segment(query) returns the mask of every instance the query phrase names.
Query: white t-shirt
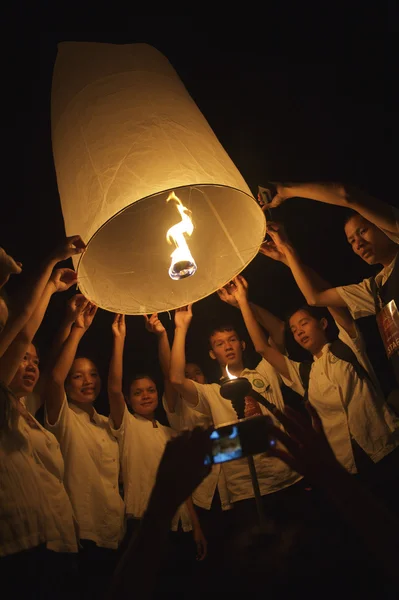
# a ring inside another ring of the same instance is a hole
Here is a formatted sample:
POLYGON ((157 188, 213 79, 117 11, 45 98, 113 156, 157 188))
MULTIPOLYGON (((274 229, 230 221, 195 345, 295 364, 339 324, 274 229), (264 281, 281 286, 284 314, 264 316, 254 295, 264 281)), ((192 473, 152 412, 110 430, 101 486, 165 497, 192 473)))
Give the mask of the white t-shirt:
MULTIPOLYGON (((328 440, 338 460, 351 473, 357 473, 351 442, 351 436, 374 462, 378 462, 399 445, 399 421, 389 409, 382 394, 377 392, 366 378, 360 379, 352 365, 334 356, 330 350, 330 344, 326 344, 323 348, 321 357, 315 357, 311 368, 308 393, 309 402, 315 407, 321 419, 328 440)), ((339 338, 353 350, 361 364, 367 369, 368 362, 360 336, 352 339, 345 330, 337 324, 339 331, 339 338)), ((304 389, 300 376, 299 363, 285 357, 290 379, 283 378, 284 382, 298 393, 304 396, 304 389)))
POLYGON ((119 493, 118 479, 119 475, 119 455, 118 444, 111 432, 107 418, 94 411, 92 418, 76 405, 68 403, 65 397, 57 422, 53 425, 49 425, 46 414, 46 428, 53 432, 59 442, 65 463, 65 486, 71 500, 75 516, 78 522, 81 539, 89 539, 101 547, 116 549, 124 534, 124 504, 119 493))
MULTIPOLYGON (((265 495, 276 492, 290 486, 300 480, 301 476, 280 460, 264 453, 254 456, 254 458, 261 495, 265 495)), ((220 395, 220 384, 200 384, 193 382, 197 390, 198 400, 195 410, 212 418, 213 424, 217 426, 237 420, 237 415, 230 401, 225 399, 220 395)), ((254 389, 281 410, 285 408, 280 386, 281 378, 268 362, 262 359, 255 370, 244 369, 240 376, 245 377, 250 381, 254 389)), ((223 468, 226 478, 227 486, 232 503, 233 502, 253 497, 254 495, 247 459, 239 459, 224 463, 223 468)), ((279 423, 264 406, 260 405, 261 412, 270 416, 276 425, 282 427, 279 423)))
MULTIPOLYGON (((227 510, 231 508, 225 475, 221 464, 217 464, 212 466, 210 473, 194 491, 192 497, 194 504, 207 510, 211 508, 212 502, 216 489, 218 489, 222 509, 227 510)), ((209 427, 212 423, 212 419, 208 416, 204 415, 188 406, 186 402, 180 396, 177 400, 174 413, 169 411, 165 397, 163 395, 163 405, 171 427, 176 431, 191 430, 199 426, 205 428, 209 427)))
MULTIPOLYGON (((138 415, 130 414, 126 405, 120 429, 115 429, 112 419, 110 419, 111 430, 119 442, 124 490, 124 496, 127 517, 141 519, 147 507, 150 495, 154 485, 159 464, 163 455, 166 444, 172 438, 172 430, 155 421, 156 427, 153 422, 138 415)), ((179 509, 172 521, 171 529, 176 531, 180 518, 184 532, 192 529, 191 520, 185 503, 179 509)))
MULTIPOLYGON (((335 288, 338 293, 345 302, 353 317, 355 319, 375 314, 375 304, 371 289, 371 282, 374 278, 367 278, 359 283, 335 288)), ((375 280, 378 287, 382 287, 386 282, 392 273, 397 257, 388 266, 383 268, 375 277, 375 280)), ((386 235, 396 243, 399 244, 399 232, 395 234, 382 229, 386 235)), ((399 211, 392 207, 397 219, 399 218, 399 211)))
POLYGON ((64 465, 58 442, 52 434, 47 431, 30 415, 30 426, 23 416, 18 415, 16 428, 8 434, 3 434, 0 439, 0 557, 46 544, 48 549, 59 552, 77 552, 77 536, 71 503, 63 485, 64 465))

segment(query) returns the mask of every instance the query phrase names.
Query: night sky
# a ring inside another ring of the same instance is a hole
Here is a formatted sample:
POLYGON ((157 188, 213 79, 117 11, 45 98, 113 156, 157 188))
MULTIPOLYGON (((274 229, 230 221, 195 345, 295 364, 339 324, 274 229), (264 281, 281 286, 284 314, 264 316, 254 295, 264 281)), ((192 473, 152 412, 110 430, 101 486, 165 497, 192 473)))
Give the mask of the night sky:
MULTIPOLYGON (((332 180, 356 183, 397 206, 397 166, 397 55, 395 23, 386 3, 384 13, 347 16, 346 27, 341 31, 324 13, 318 27, 309 26, 315 36, 302 27, 292 28, 296 17, 292 14, 289 28, 285 19, 263 21, 255 15, 230 17, 226 20, 187 16, 135 17, 129 33, 83 32, 41 32, 34 40, 17 37, 11 45, 10 60, 5 72, 10 93, 5 95, 10 107, 3 114, 3 182, 2 217, 0 227, 0 245, 22 262, 26 271, 31 271, 63 235, 63 224, 52 157, 50 127, 50 96, 52 71, 59 41, 92 41, 114 43, 146 42, 153 45, 169 59, 226 150, 256 195, 257 186, 269 180, 332 180)), ((350 252, 342 230, 343 210, 293 198, 272 215, 285 221, 289 233, 305 261, 335 285, 357 281, 375 272, 350 252)), ((303 302, 287 268, 258 255, 243 273, 249 280, 251 299, 282 317, 303 302)), ((218 375, 208 358, 203 332, 211 314, 224 321, 238 318, 238 312, 225 306, 214 294, 195 305, 188 355, 203 365, 211 379, 218 375)), ((128 317, 126 368, 135 371, 157 371, 156 338, 145 331, 142 317, 128 317)), ((111 315, 101 310, 83 342, 84 350, 96 357, 105 375, 111 344, 111 315)), ((37 340, 44 358, 67 295, 54 296, 37 340)), ((10 295, 17 294, 21 282, 14 280, 8 287, 10 295)), ((246 357, 250 365, 256 364, 256 356, 249 350, 246 357)), ((166 313, 162 319, 171 334, 174 330, 166 313)))

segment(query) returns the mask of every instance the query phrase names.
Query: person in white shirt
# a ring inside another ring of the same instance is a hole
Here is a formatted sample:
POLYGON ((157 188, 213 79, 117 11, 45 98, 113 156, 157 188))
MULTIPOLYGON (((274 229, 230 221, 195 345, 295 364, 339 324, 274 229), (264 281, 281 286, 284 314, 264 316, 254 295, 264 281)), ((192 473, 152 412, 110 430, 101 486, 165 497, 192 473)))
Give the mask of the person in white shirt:
POLYGON ((52 295, 69 289, 76 281, 76 274, 70 269, 53 269, 56 263, 82 251, 83 247, 79 235, 65 240, 43 265, 38 275, 20 296, 20 305, 15 307, 10 316, 6 310, 4 327, 0 333, 0 378, 1 382, 0 419, 0 569, 4 589, 11 590, 16 597, 47 598, 60 598, 69 597, 76 592, 74 557, 78 549, 72 507, 63 485, 64 464, 57 441, 49 432, 45 431, 29 412, 24 403, 24 395, 36 384, 39 372, 36 348, 31 342, 40 325, 52 295))
MULTIPOLYGON (((366 362, 362 356, 364 350, 358 337, 351 338, 345 329, 338 324, 340 339, 353 350, 365 372, 364 376, 350 363, 335 356, 330 349, 330 341, 326 333, 328 323, 326 318, 317 316, 310 307, 303 307, 292 314, 289 319, 289 326, 297 343, 312 354, 314 361, 311 367, 308 388, 308 400, 316 409, 321 419, 328 440, 337 458, 349 472, 356 473, 359 468, 356 458, 362 460, 362 450, 375 464, 399 446, 399 422, 390 411, 381 393, 374 387, 371 377, 366 374, 366 362)), ((292 360, 270 346, 258 325, 249 305, 247 295, 247 286, 243 284, 243 278, 239 277, 234 280, 236 285, 234 293, 240 306, 245 322, 255 346, 264 358, 278 370, 287 384, 291 386, 304 397, 307 386, 301 377, 300 363, 292 360)))
POLYGON ((277 185, 277 195, 268 207, 273 207, 292 197, 303 197, 353 210, 345 224, 345 233, 352 250, 369 265, 380 264, 384 267, 377 276, 366 279, 357 284, 332 288, 322 288, 309 279, 307 272, 295 251, 281 234, 279 226, 267 229, 278 249, 282 246, 295 279, 308 304, 314 306, 348 307, 355 319, 370 315, 377 315, 377 321, 382 339, 398 386, 399 382, 399 263, 396 259, 399 246, 399 210, 364 193, 347 188, 340 184, 327 184, 301 183, 303 184, 277 185))
POLYGON ((96 365, 87 357, 76 357, 78 345, 83 336, 92 324, 97 308, 80 296, 80 301, 75 303, 75 321, 72 328, 68 323, 69 332, 60 353, 46 381, 43 393, 46 412, 46 426, 56 437, 59 442, 65 463, 65 486, 70 498, 79 528, 80 538, 79 563, 81 592, 89 598, 100 598, 104 594, 117 559, 117 550, 124 534, 124 504, 119 492, 119 451, 117 441, 113 435, 107 418, 97 413, 93 405, 100 392, 101 381, 96 365))
MULTIPOLYGON (((312 501, 311 492, 307 492, 300 476, 285 465, 264 453, 254 457, 255 464, 266 517, 269 523, 276 523, 275 531, 282 536, 295 521, 295 526, 305 521, 312 501)), ((221 397, 219 384, 199 384, 185 376, 185 340, 192 317, 191 305, 183 309, 178 309, 175 314, 175 335, 171 355, 170 379, 172 384, 190 406, 195 410, 212 418, 214 426, 238 420, 231 402, 221 397)), ((280 387, 281 378, 268 362, 262 359, 255 370, 245 369, 243 362, 243 352, 245 345, 233 327, 228 325, 214 328, 209 337, 210 356, 219 363, 222 373, 226 376, 226 365, 232 375, 244 377, 250 381, 253 389, 281 411, 285 409, 280 387)), ((253 488, 247 461, 243 458, 223 464, 230 498, 233 504, 234 528, 232 536, 225 548, 228 564, 224 566, 229 569, 239 556, 244 560, 243 556, 248 548, 242 549, 246 545, 256 522, 256 513, 253 488), (234 558, 234 547, 237 551, 234 558)), ((251 398, 246 398, 245 416, 265 413, 279 426, 278 422, 266 408, 251 398)))
MULTIPOLYGON (((111 428, 119 443, 124 491, 124 496, 129 534, 133 534, 145 512, 155 480, 158 467, 168 440, 172 438, 172 430, 164 426, 155 419, 155 411, 158 405, 158 394, 156 385, 152 377, 146 374, 138 374, 130 379, 127 394, 128 401, 133 414, 128 410, 123 392, 123 353, 126 334, 125 316, 116 314, 112 327, 114 343, 108 378, 108 393, 110 404, 111 428)), ((197 556, 200 561, 206 556, 206 543, 190 497, 180 508, 171 523, 172 532, 191 532, 197 547, 197 556)), ((183 540, 183 545, 189 545, 186 536, 175 536, 171 535, 172 543, 178 545, 177 537, 183 540)))
MULTIPOLYGON (((219 464, 211 466, 209 474, 193 492, 192 497, 200 523, 208 544, 206 561, 197 565, 196 576, 197 585, 201 585, 205 593, 209 585, 213 580, 215 569, 217 570, 225 539, 232 525, 231 506, 223 465, 219 464)), ((163 406, 167 415, 170 426, 177 432, 188 430, 193 431, 196 427, 209 428, 212 422, 211 417, 200 413, 192 409, 176 391, 171 385, 169 380, 170 360, 170 346, 168 336, 165 328, 156 313, 149 317, 145 316, 147 330, 156 335, 158 340, 158 355, 164 378, 164 385, 163 406)), ((199 364, 188 362, 185 366, 185 373, 186 377, 200 384, 206 384, 206 378, 199 364)))

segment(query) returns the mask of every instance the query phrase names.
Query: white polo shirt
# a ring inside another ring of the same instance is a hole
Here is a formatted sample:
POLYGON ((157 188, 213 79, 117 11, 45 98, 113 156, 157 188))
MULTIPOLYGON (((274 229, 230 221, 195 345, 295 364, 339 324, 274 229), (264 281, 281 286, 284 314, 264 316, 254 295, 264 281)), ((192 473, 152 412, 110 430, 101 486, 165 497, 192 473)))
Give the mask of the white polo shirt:
MULTIPOLYGON (((280 460, 263 453, 254 457, 261 495, 273 493, 288 487, 300 480, 301 476, 280 460)), ((196 387, 198 395, 198 401, 195 410, 212 418, 213 424, 217 426, 237 420, 237 415, 230 401, 223 398, 220 394, 220 384, 200 384, 193 382, 196 387)), ((284 403, 280 387, 281 378, 268 362, 262 359, 255 370, 244 369, 240 375, 247 378, 251 383, 254 389, 281 410, 284 410, 284 403)), ((254 495, 247 459, 239 459, 234 461, 223 463, 223 469, 225 474, 228 491, 232 502, 242 500, 253 497, 254 495)), ((270 416, 277 426, 282 427, 275 418, 264 406, 260 405, 261 412, 270 416)))
POLYGON ((58 552, 77 552, 77 536, 71 503, 63 485, 64 465, 58 442, 52 434, 41 427, 31 414, 29 416, 30 426, 24 417, 18 415, 15 429, 0 437, 0 557, 46 544, 47 549, 58 552))
MULTIPOLYGON (((210 473, 196 489, 192 494, 192 498, 195 505, 207 510, 211 509, 212 501, 217 487, 218 490, 222 509, 227 510, 231 508, 231 504, 227 487, 226 478, 221 464, 217 464, 212 466, 210 473)), ((212 423, 210 416, 204 415, 188 406, 186 402, 180 396, 177 400, 174 413, 169 411, 165 397, 163 395, 163 405, 170 424, 175 431, 191 430, 199 426, 205 428, 210 427, 212 423)))
POLYGON ((116 549, 124 534, 124 504, 120 496, 118 484, 119 470, 119 455, 118 444, 111 432, 107 418, 94 411, 92 418, 76 405, 68 403, 65 397, 57 422, 53 425, 49 425, 46 414, 46 428, 53 432, 59 442, 65 463, 65 487, 69 495, 78 524, 81 538, 91 540, 101 547, 116 549))
MULTIPOLYGON (((162 425, 157 421, 153 422, 138 415, 130 414, 126 405, 120 429, 115 429, 112 419, 110 419, 111 430, 117 439, 119 443, 124 489, 124 497, 126 508, 126 513, 129 518, 141 519, 147 507, 151 492, 154 486, 159 464, 163 455, 166 444, 172 438, 172 430, 162 425)), ((171 530, 177 530, 179 521, 181 519, 183 531, 191 530, 191 519, 184 503, 179 509, 172 521, 171 530)))
MULTIPOLYGON (((382 394, 377 392, 366 378, 360 379, 352 365, 334 356, 329 350, 330 344, 326 344, 323 348, 321 357, 315 357, 311 368, 308 395, 309 401, 316 409, 321 419, 328 440, 339 462, 351 473, 357 473, 351 442, 352 437, 373 461, 377 462, 397 447, 399 443, 399 421, 389 409, 382 394)), ((339 338, 353 350, 361 364, 367 369, 367 362, 360 336, 353 339, 337 324, 339 331, 339 338)), ((286 384, 303 396, 304 390, 299 372, 299 363, 285 357, 290 379, 283 378, 286 384)))
MULTIPOLYGON (((374 278, 373 277, 364 279, 361 283, 334 288, 345 302, 353 317, 355 319, 371 315, 375 315, 375 304, 371 289, 371 282, 374 278)), ((375 276, 375 280, 378 287, 382 287, 386 282, 392 273, 397 257, 387 267, 385 267, 375 276)), ((383 230, 385 234, 396 243, 399 244, 399 234, 391 233, 383 230)), ((398 211, 394 209, 395 214, 399 215, 398 211)))

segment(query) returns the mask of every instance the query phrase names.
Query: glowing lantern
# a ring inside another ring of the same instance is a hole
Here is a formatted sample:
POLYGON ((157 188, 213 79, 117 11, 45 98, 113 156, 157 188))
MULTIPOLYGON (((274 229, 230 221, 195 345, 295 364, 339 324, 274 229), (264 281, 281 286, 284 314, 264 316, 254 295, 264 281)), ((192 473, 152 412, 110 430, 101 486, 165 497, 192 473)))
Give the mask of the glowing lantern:
POLYGON ((87 244, 87 251, 75 261, 80 291, 103 309, 130 314, 160 312, 179 307, 209 295, 243 270, 256 254, 265 234, 265 218, 244 180, 224 150, 167 59, 154 48, 145 44, 121 45, 67 42, 60 44, 54 71, 52 95, 52 132, 54 157, 62 209, 67 235, 79 233, 87 244), (186 244, 189 236, 189 257, 180 258, 181 241, 186 244), (191 219, 192 229, 176 230, 178 212, 185 227, 191 219), (170 242, 176 243, 176 253, 171 257, 170 242))

